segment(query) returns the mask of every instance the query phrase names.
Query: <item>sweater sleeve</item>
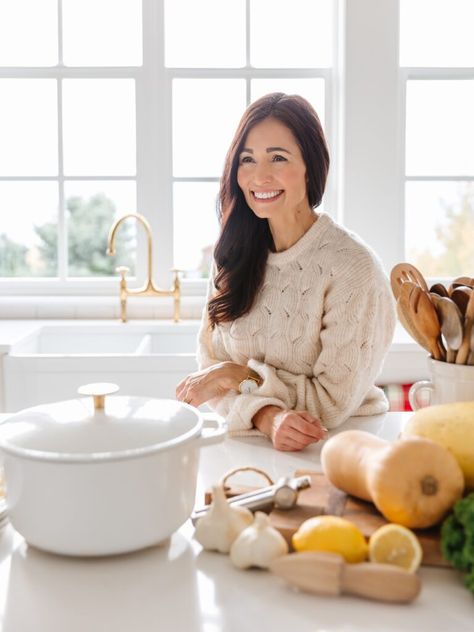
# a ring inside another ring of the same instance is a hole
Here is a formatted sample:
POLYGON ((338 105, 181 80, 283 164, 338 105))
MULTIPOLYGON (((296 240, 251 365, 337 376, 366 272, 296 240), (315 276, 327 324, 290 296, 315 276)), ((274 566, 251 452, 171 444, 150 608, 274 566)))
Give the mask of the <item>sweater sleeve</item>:
POLYGON ((306 410, 318 417, 327 428, 336 428, 354 414, 364 415, 386 412, 388 405, 382 391, 373 385, 382 367, 383 361, 392 339, 396 321, 393 301, 388 282, 382 270, 373 269, 357 287, 352 274, 339 275, 340 281, 327 290, 322 321, 320 338, 321 348, 313 367, 312 376, 294 374, 286 370, 276 369, 268 364, 251 359, 247 364, 264 379, 258 394, 271 393, 277 394, 287 408, 306 410))
MULTIPOLYGON (((273 405, 286 408, 285 402, 278 397, 278 392, 286 396, 287 388, 277 388, 275 394, 264 394, 267 389, 263 389, 264 393, 258 394, 241 394, 231 389, 224 397, 216 398, 206 403, 214 410, 226 419, 230 434, 234 436, 260 435, 265 436, 252 425, 252 417, 264 406, 273 405)), ((207 299, 203 312, 198 336, 197 359, 199 370, 203 369, 223 361, 233 360, 226 350, 218 329, 213 333, 210 326, 207 307, 209 299, 215 291, 211 277, 208 284, 207 299)), ((262 390, 262 385, 257 391, 262 390)))

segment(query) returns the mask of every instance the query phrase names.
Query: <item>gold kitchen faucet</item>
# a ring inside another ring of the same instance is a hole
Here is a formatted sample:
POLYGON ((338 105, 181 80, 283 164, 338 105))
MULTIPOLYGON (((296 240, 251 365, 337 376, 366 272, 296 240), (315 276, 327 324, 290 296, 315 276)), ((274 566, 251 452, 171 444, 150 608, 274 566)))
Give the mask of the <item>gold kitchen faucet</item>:
POLYGON ((120 275, 120 291, 119 289, 121 312, 121 321, 126 323, 127 317, 126 313, 127 299, 128 296, 172 296, 174 299, 174 322, 178 322, 180 317, 180 287, 179 270, 175 268, 171 269, 174 273, 174 277, 171 289, 167 290, 157 288, 154 283, 152 277, 152 273, 153 267, 152 263, 153 245, 151 228, 145 217, 139 214, 130 213, 121 217, 114 223, 109 232, 108 239, 107 255, 111 256, 115 255, 115 242, 117 229, 123 221, 129 218, 134 218, 142 224, 145 230, 147 237, 148 255, 147 278, 143 287, 134 289, 128 289, 126 282, 126 276, 129 271, 129 267, 123 266, 117 267, 116 270, 120 275))

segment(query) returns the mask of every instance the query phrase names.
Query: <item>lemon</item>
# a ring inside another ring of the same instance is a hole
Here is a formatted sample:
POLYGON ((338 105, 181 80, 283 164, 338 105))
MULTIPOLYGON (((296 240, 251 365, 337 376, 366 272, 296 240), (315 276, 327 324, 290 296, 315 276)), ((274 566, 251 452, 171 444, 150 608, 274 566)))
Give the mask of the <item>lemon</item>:
POLYGON ((416 535, 409 529, 399 524, 391 523, 383 526, 376 530, 369 539, 369 558, 371 562, 391 564, 401 567, 411 572, 415 572, 420 565, 422 558, 422 548, 416 535))
POLYGON ((338 553, 344 557, 347 562, 352 563, 360 562, 366 559, 368 550, 366 541, 362 533, 354 524, 347 520, 336 516, 317 516, 304 521, 292 537, 293 548, 298 552, 305 551, 318 551, 338 553))

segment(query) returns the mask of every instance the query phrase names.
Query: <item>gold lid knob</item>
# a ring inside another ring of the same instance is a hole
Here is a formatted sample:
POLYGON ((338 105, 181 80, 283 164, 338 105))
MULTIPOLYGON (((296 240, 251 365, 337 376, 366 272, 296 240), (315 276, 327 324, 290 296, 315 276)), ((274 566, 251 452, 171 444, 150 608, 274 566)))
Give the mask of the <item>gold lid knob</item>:
POLYGON ((78 393, 82 395, 92 395, 94 402, 94 407, 96 411, 104 408, 105 397, 118 391, 119 389, 118 385, 111 383, 89 383, 91 384, 84 385, 78 388, 78 393))

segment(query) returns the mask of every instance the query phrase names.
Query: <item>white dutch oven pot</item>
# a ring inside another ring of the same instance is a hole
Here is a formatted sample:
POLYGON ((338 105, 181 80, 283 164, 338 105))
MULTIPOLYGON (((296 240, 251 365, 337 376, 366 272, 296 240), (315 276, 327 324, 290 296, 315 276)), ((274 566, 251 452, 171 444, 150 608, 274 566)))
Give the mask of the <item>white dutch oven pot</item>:
POLYGON ((79 389, 80 393, 92 396, 27 409, 12 416, 2 427, 0 442, 5 473, 6 493, 9 517, 12 524, 28 543, 46 551, 74 556, 96 556, 129 552, 151 546, 165 540, 189 518, 194 506, 200 447, 223 440, 226 430, 224 422, 214 416, 208 416, 191 406, 171 400, 116 396, 104 398, 118 389, 114 384, 95 384, 79 389))

